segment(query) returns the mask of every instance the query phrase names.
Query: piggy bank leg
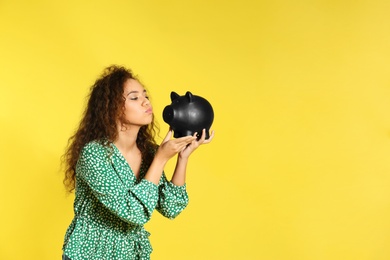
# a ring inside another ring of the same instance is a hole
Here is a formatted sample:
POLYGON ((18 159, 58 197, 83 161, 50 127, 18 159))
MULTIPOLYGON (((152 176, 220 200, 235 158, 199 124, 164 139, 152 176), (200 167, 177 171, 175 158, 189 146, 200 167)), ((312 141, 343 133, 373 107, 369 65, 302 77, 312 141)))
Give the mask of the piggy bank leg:
POLYGON ((188 136, 192 136, 195 132, 190 130, 179 130, 181 131, 174 130, 174 137, 177 138, 188 136))

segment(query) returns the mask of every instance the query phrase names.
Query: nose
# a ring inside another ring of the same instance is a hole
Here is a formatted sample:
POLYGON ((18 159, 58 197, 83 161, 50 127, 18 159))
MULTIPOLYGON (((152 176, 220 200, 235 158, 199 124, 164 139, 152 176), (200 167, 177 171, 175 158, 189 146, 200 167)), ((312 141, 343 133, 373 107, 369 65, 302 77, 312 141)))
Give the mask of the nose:
POLYGON ((143 101, 143 105, 150 105, 150 100, 149 99, 145 97, 143 101))

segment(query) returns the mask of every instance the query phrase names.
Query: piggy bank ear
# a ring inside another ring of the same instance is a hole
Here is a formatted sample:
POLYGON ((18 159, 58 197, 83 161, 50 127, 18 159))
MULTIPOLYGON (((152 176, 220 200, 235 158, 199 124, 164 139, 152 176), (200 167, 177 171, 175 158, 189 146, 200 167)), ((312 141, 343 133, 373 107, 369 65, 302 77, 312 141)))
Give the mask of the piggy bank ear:
POLYGON ((188 98, 189 103, 192 103, 193 99, 192 101, 193 97, 193 96, 191 92, 187 91, 185 97, 186 95, 187 100, 188 98))
POLYGON ((170 97, 171 97, 171 101, 173 101, 180 97, 176 92, 172 91, 170 97))

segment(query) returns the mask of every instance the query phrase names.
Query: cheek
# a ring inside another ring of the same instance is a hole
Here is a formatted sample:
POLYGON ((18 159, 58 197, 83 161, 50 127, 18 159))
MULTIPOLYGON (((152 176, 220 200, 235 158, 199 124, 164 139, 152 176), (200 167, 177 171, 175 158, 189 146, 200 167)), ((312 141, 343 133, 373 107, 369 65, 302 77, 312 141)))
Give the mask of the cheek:
POLYGON ((124 107, 126 111, 131 111, 133 108, 133 104, 132 106, 131 102, 126 102, 124 107))
POLYGON ((132 105, 126 105, 125 108, 125 113, 128 117, 129 116, 133 114, 137 111, 136 107, 132 105))

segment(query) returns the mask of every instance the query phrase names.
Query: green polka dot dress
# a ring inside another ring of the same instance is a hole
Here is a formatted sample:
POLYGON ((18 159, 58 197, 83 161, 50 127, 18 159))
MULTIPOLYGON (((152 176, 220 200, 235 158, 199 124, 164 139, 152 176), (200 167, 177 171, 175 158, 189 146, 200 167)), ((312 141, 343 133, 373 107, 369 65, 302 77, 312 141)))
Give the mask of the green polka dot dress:
POLYGON ((83 149, 76 167, 76 186, 74 206, 75 217, 68 228, 65 236, 63 248, 64 254, 73 260, 87 259, 92 260, 111 260, 150 259, 152 248, 149 241, 149 234, 143 226, 150 218, 155 209, 167 218, 174 218, 188 205, 188 197, 185 186, 176 186, 167 180, 163 173, 158 186, 142 178, 148 170, 141 166, 139 181, 137 180, 128 163, 118 149, 112 143, 107 147, 95 141, 86 145, 83 149))

